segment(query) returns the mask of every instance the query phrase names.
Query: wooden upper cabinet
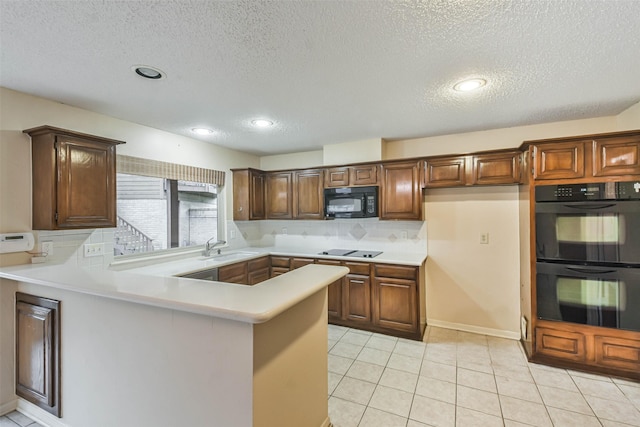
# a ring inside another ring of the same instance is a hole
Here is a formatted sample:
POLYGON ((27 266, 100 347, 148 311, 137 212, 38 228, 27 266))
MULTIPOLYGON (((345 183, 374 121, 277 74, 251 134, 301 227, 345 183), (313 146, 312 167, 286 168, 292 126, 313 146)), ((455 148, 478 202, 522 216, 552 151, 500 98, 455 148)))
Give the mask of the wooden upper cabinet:
POLYGON ((293 172, 275 172, 266 174, 265 192, 266 196, 265 202, 266 208, 266 219, 293 219, 293 172))
POLYGON ((585 164, 584 141, 576 141, 551 144, 543 144, 534 146, 534 168, 533 173, 535 179, 562 179, 581 178, 585 176, 585 164))
POLYGON ((633 175, 640 175, 640 135, 634 136, 605 139, 593 139, 593 176, 610 176, 633 175))
POLYGON ((71 229, 116 227, 116 146, 124 142, 46 126, 23 131, 31 136, 32 143, 33 229, 40 230, 71 229))
POLYGON ((249 220, 259 220, 265 218, 265 176, 264 172, 253 169, 244 169, 240 170, 232 170, 233 176, 233 204, 234 208, 233 215, 233 219, 238 221, 249 220))
POLYGON ((515 151, 495 153, 489 153, 474 155, 472 157, 472 177, 469 184, 474 185, 483 185, 516 184, 521 182, 522 168, 522 152, 513 150, 515 151))
POLYGON ((326 188, 339 187, 373 185, 378 185, 378 164, 366 164, 368 165, 363 165, 339 167, 329 168, 325 170, 325 182, 324 184, 326 188))
POLYGON ((324 174, 322 169, 309 169, 311 170, 294 171, 293 211, 293 217, 297 219, 322 219, 324 215, 324 203, 323 194, 324 174))
POLYGON ((425 187, 429 188, 442 187, 462 186, 466 184, 466 161, 465 156, 457 156, 444 158, 428 159, 425 163, 425 187))
POLYGON ((419 173, 419 162, 415 161, 410 162, 388 163, 382 165, 381 170, 381 182, 380 219, 387 220, 391 219, 410 220, 420 220, 422 213, 422 197, 419 173))
POLYGON ((332 168, 325 169, 325 187, 329 188, 334 187, 345 187, 350 185, 349 176, 349 167, 336 167, 332 168))
POLYGON ((600 177, 614 179, 640 175, 640 130, 564 138, 530 141, 525 142, 523 146, 528 147, 532 153, 533 160, 532 177, 537 180, 575 180, 575 182, 586 182, 593 181, 595 177, 600 177))

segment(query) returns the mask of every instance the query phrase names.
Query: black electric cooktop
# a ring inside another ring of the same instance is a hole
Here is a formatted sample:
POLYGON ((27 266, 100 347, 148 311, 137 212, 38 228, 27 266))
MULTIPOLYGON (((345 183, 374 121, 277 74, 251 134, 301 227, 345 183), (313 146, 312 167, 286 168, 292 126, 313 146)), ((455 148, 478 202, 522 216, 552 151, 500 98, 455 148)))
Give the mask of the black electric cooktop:
POLYGON ((381 251, 367 251, 347 249, 331 249, 324 251, 320 252, 319 255, 346 256, 349 257, 370 258, 373 258, 381 254, 381 251))

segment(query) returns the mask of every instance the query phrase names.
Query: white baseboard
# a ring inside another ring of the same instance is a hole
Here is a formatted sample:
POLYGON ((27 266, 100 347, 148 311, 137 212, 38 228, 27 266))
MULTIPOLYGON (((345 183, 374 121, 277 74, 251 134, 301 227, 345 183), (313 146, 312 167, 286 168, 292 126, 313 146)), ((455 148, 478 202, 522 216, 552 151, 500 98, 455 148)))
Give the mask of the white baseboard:
POLYGON ((17 410, 27 416, 36 421, 45 427, 68 427, 61 419, 57 417, 35 405, 23 399, 19 398, 17 402, 17 410))
POLYGON ((472 325, 455 323, 432 319, 427 319, 427 325, 431 326, 457 330, 502 338, 510 339, 519 341, 521 337, 519 331, 508 331, 496 329, 481 327, 472 325))
POLYGON ((4 415, 13 411, 17 408, 18 401, 19 400, 15 399, 13 400, 8 402, 4 404, 0 405, 0 416, 4 415))

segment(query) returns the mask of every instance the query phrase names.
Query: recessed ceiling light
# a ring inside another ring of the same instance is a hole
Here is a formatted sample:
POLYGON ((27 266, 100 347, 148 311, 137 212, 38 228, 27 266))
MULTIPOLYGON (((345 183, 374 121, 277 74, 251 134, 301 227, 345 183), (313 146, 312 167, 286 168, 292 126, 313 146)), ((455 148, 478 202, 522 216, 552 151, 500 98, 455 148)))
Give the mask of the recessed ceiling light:
POLYGON ((137 74, 142 77, 149 79, 156 80, 164 78, 165 74, 160 70, 156 68, 150 66, 142 65, 134 65, 131 69, 137 74))
POLYGON ((215 132, 211 129, 205 128, 192 128, 191 131, 199 135, 210 135, 214 133, 215 132))
POLYGON ((274 122, 266 119, 256 119, 251 121, 252 125, 254 125, 256 127, 262 128, 266 128, 272 126, 273 126, 274 122))
POLYGON ((486 85, 487 81, 483 79, 477 78, 473 78, 475 79, 470 79, 462 81, 454 85, 454 90, 464 92, 472 91, 477 89, 486 85))

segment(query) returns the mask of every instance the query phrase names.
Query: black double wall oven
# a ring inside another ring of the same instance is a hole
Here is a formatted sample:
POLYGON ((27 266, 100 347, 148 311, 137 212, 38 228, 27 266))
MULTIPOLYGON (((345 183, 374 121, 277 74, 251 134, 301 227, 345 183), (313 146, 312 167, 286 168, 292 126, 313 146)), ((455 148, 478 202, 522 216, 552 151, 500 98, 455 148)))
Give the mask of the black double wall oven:
POLYGON ((640 331, 640 181, 536 186, 535 191, 536 264, 537 314, 539 319, 552 320, 635 331, 640 331))

